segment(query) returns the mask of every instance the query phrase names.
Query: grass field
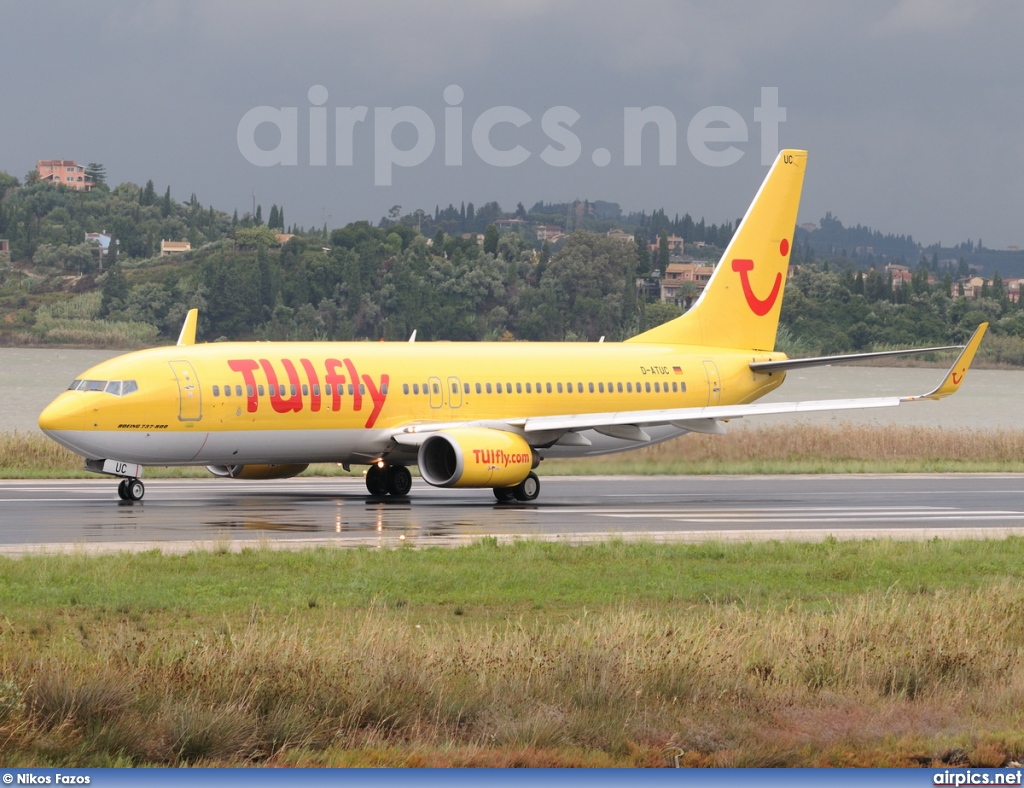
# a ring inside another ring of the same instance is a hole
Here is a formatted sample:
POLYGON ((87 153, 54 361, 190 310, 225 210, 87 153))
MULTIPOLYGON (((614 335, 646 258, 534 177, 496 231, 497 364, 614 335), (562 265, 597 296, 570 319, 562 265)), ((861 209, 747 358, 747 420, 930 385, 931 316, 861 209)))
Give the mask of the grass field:
MULTIPOLYGON (((672 441, 621 454, 574 460, 545 460, 539 473, 559 475, 613 474, 744 474, 882 472, 1024 472, 1024 430, 976 430, 913 426, 838 426, 803 425, 738 429, 725 435, 688 435, 672 441)), ((82 459, 38 433, 0 433, 0 478, 49 478, 94 477, 82 469, 82 459)), ((147 477, 194 475, 208 476, 203 468, 146 468, 147 477)), ((313 465, 306 475, 347 475, 340 467, 333 465, 313 465)), ((363 468, 353 468, 354 474, 361 475, 363 468)))
MULTIPOLYGON (((614 543, 577 546, 525 542, 502 547, 491 541, 461 549, 198 552, 182 556, 72 554, 0 559, 0 763, 31 766, 227 765, 492 766, 665 766, 677 755, 683 766, 997 766, 1024 755, 1024 540, 902 543, 885 541, 686 546, 614 543)), ((546 473, 707 473, 1024 471, 1024 432, 840 426, 740 429, 725 436, 694 436, 627 454, 589 460, 544 462, 546 473)), ((39 435, 16 433, 0 436, 0 472, 9 477, 83 476, 80 459, 39 435)), ((311 472, 341 473, 335 466, 316 466, 311 472)), ((200 468, 166 472, 205 475, 200 468)))
POLYGON ((0 560, 0 762, 22 766, 118 765, 663 766, 677 753, 683 766, 907 766, 956 762, 993 767, 1024 756, 1024 541, 898 543, 889 541, 687 546, 613 543, 579 546, 525 542, 503 547, 489 540, 461 549, 198 552, 182 556, 143 554, 94 557, 78 554, 0 560))

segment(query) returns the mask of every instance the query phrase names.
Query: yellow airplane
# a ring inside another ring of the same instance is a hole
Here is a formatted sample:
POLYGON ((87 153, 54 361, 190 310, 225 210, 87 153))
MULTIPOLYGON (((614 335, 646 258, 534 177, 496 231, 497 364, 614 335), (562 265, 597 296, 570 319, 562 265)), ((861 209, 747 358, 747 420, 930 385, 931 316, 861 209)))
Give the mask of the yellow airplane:
POLYGON ((50 437, 85 458, 86 469, 122 478, 117 492, 123 500, 143 499, 142 466, 204 465, 216 476, 241 479, 283 478, 296 475, 313 462, 367 465, 366 486, 372 495, 407 496, 414 464, 426 482, 438 487, 492 488, 499 502, 535 500, 541 486, 534 470, 543 458, 584 456, 632 450, 690 432, 721 433, 723 420, 763 414, 884 407, 948 396, 958 390, 987 326, 980 325, 938 387, 921 396, 752 404, 782 383, 787 369, 927 350, 898 351, 792 360, 774 349, 807 153, 786 149, 779 154, 700 298, 685 315, 621 343, 428 343, 240 342, 195 344, 197 310, 189 311, 176 345, 126 354, 99 364, 81 375, 42 412, 38 425, 50 437))

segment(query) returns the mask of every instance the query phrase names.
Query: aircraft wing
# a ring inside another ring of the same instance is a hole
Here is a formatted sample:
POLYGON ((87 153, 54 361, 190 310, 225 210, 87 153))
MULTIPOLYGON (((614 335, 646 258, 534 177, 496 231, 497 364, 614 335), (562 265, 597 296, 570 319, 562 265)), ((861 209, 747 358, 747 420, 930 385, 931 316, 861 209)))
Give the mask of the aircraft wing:
POLYGON ((646 426, 669 425, 694 432, 709 433, 725 432, 719 421, 750 416, 893 407, 909 402, 930 399, 939 399, 953 394, 958 390, 975 355, 988 326, 984 322, 974 333, 938 386, 925 394, 905 396, 743 404, 718 406, 576 414, 506 419, 498 421, 463 423, 434 423, 414 425, 396 431, 393 437, 398 444, 417 445, 432 432, 464 426, 479 426, 523 432, 526 436, 543 437, 555 440, 559 434, 590 429, 615 437, 643 442, 651 438, 642 428, 646 426))

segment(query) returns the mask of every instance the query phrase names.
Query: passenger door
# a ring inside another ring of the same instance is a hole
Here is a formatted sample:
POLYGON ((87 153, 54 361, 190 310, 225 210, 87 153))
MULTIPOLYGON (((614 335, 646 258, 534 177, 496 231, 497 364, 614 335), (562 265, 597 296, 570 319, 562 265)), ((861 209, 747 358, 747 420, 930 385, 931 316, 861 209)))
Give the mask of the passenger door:
POLYGON ((198 379, 194 369, 190 362, 186 360, 177 360, 168 362, 175 376, 179 391, 179 421, 199 421, 202 417, 201 391, 198 379))

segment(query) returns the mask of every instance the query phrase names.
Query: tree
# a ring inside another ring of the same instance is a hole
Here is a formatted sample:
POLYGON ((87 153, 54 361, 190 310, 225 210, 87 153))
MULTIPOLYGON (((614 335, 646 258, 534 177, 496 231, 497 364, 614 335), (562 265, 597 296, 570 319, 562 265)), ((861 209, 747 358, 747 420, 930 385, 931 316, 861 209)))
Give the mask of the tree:
POLYGON ((664 273, 670 261, 670 250, 667 231, 662 231, 659 238, 658 264, 663 274, 664 273))
POLYGON ((105 166, 99 163, 91 162, 85 168, 86 175, 92 180, 94 186, 106 186, 106 177, 105 166))
POLYGON ((129 286, 120 264, 114 266, 108 271, 103 285, 100 310, 100 317, 107 317, 113 313, 122 309, 128 297, 129 286))
POLYGON ((638 276, 646 276, 650 274, 651 270, 651 256, 649 247, 640 230, 637 230, 634 235, 634 239, 637 259, 636 272, 638 276))
POLYGON ((242 249, 248 249, 273 246, 278 242, 276 236, 270 228, 263 225, 258 225, 250 228, 238 227, 235 231, 235 242, 238 247, 242 249))
POLYGON ((273 204, 271 209, 269 218, 267 224, 268 228, 273 229, 277 228, 278 224, 278 209, 276 204, 273 204))
POLYGON ((139 204, 142 206, 149 206, 155 204, 155 188, 152 180, 150 178, 147 182, 144 188, 140 193, 139 198, 139 204))
POLYGON ((162 217, 166 218, 170 216, 172 208, 172 204, 170 186, 168 185, 163 198, 163 202, 161 208, 161 213, 162 217))
MULTIPOLYGON (((118 241, 113 231, 110 235, 110 240, 106 257, 106 260, 109 268, 117 265, 118 253, 118 241)), ((103 269, 103 258, 101 255, 100 260, 100 268, 103 269)))
POLYGON ((499 235, 496 225, 490 224, 486 228, 484 233, 483 252, 491 254, 496 254, 498 245, 499 235))

